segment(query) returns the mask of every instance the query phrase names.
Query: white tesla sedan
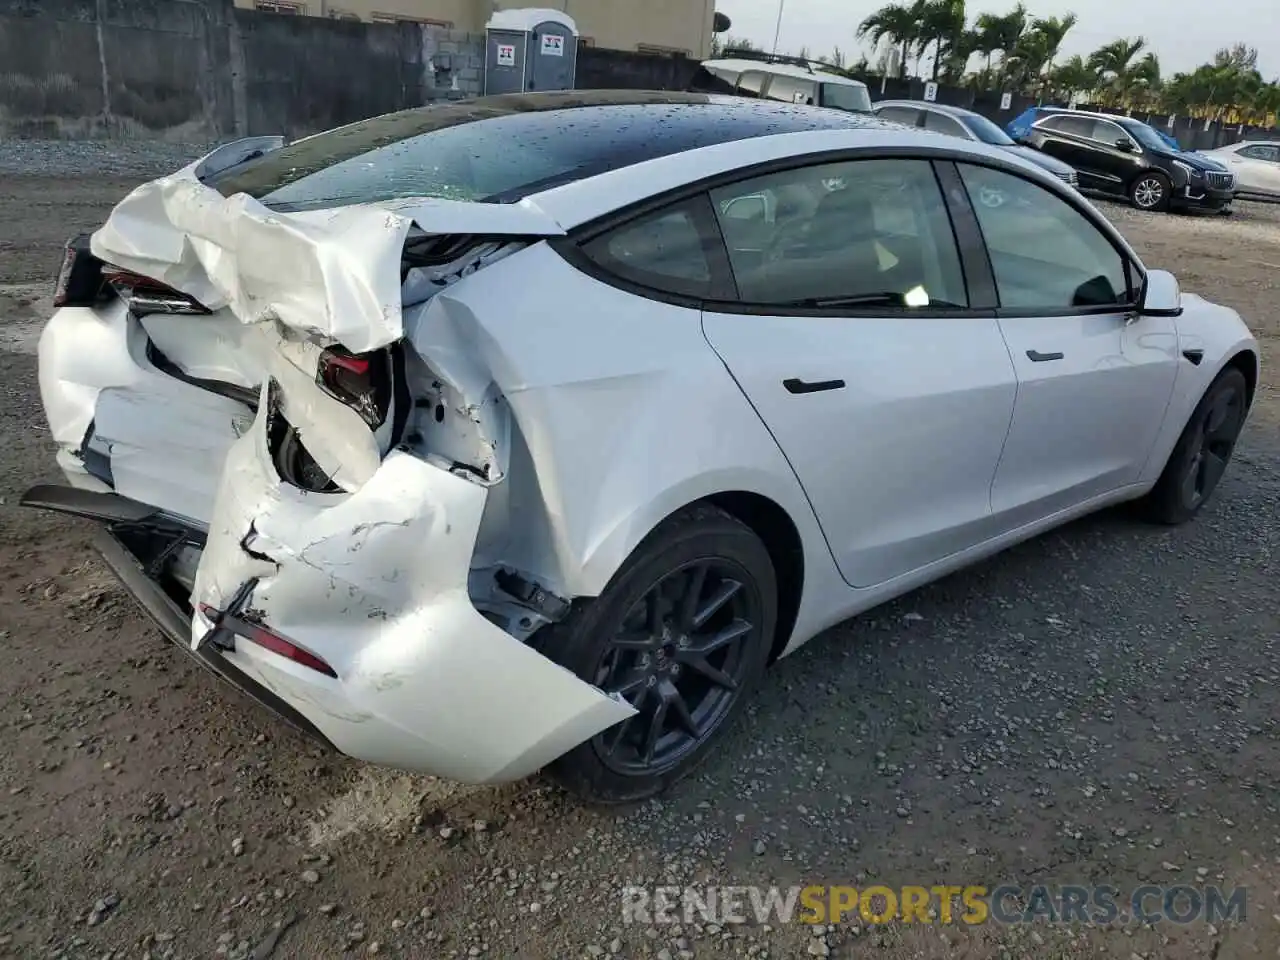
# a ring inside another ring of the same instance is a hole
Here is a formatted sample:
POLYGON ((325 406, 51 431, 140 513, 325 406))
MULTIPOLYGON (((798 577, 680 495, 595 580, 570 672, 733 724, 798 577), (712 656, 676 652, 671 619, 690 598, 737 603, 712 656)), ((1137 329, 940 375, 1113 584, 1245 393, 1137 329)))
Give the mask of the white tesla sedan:
POLYGON ((1172 275, 1148 268, 1100 213, 1070 187, 1006 150, 820 108, 688 94, 568 93, 493 98, 395 113, 285 145, 269 137, 233 144, 124 198, 101 229, 69 244, 53 314, 39 345, 42 399, 68 485, 29 490, 26 503, 98 519, 104 557, 164 630, 220 674, 340 751, 365 760, 476 783, 519 778, 545 766, 583 796, 610 802, 653 795, 693 768, 751 694, 767 664, 840 620, 1082 514, 1139 497, 1158 521, 1185 522, 1205 504, 1227 465, 1259 379, 1259 348, 1237 313, 1180 291, 1172 275), (995 189, 1009 202, 991 208, 973 199, 995 189))

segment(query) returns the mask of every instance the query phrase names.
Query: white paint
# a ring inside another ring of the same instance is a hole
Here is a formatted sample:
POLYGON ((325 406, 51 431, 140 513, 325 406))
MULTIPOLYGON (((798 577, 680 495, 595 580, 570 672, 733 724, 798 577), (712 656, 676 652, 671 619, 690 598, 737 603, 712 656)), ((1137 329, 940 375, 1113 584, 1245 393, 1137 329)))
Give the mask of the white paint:
POLYGON ((575 20, 562 10, 543 8, 515 8, 495 11, 486 24, 486 29, 532 32, 542 23, 553 22, 564 25, 574 37, 578 36, 578 29, 575 20))
MULTIPOLYGON (((235 665, 305 715, 342 750, 367 760, 480 783, 521 777, 635 711, 573 676, 479 614, 470 591, 472 575, 500 562, 528 572, 563 597, 596 597, 653 527, 684 505, 727 490, 751 492, 777 503, 797 526, 805 562, 805 587, 789 651, 829 625, 1096 507, 1137 496, 1153 484, 1194 404, 1228 355, 1257 345, 1235 312, 1186 295, 1177 335, 1206 352, 1201 366, 1182 366, 1145 465, 1105 489, 1046 502, 1019 522, 966 524, 954 502, 934 505, 881 489, 887 520, 864 552, 889 579, 865 590, 848 586, 783 449, 833 498, 858 486, 862 464, 843 446, 813 442, 815 422, 842 436, 850 422, 872 423, 905 478, 929 477, 940 462, 970 486, 1005 435, 1021 437, 1020 463, 1033 463, 1037 435, 1077 437, 1099 430, 1098 410, 1058 382, 1050 412, 1030 403, 1031 429, 1012 430, 1022 401, 999 330, 974 328, 986 346, 955 368, 964 344, 941 347, 947 363, 920 355, 919 331, 894 317, 860 319, 856 343, 832 350, 827 322, 820 336, 797 337, 798 318, 778 317, 777 330, 643 298, 584 276, 543 242, 510 251, 418 302, 429 276, 399 284, 400 245, 415 225, 425 231, 547 236, 665 189, 749 164, 832 148, 939 142, 929 134, 888 129, 791 134, 719 145, 602 174, 513 205, 407 201, 308 214, 278 215, 245 198, 226 199, 178 176, 135 190, 94 238, 95 249, 229 312, 254 333, 244 350, 279 380, 288 417, 342 477, 343 494, 307 494, 278 481, 266 449, 265 408, 243 436, 208 394, 139 362, 141 329, 119 306, 58 310, 40 342, 40 387, 63 466, 91 418, 105 418, 130 448, 117 482, 148 502, 179 504, 179 488, 204 503, 180 510, 208 522, 208 545, 197 570, 193 599, 220 608, 249 577, 260 579, 252 601, 271 627, 330 662, 340 675, 335 681, 246 642, 228 655, 235 665), (388 454, 369 430, 324 399, 309 371, 320 341, 337 338, 356 350, 404 336, 422 381, 441 380, 451 409, 477 426, 447 442, 489 451, 497 473, 487 483, 452 472, 443 434, 388 454), (850 380, 851 390, 778 400, 783 377, 850 376, 830 364, 897 358, 850 380), (905 367, 943 378, 955 401, 930 420, 919 378, 882 375, 905 367), (938 419, 966 409, 990 422, 946 434, 938 419), (181 471, 215 475, 222 466, 215 495, 181 471), (934 524, 925 530, 900 521, 913 510, 934 524)), ((947 147, 974 160, 998 156, 1046 191, 1074 195, 1052 176, 1001 150, 955 138, 947 147)), ((1091 333, 1078 323, 1049 317, 1050 328, 1073 357, 1091 333)), ((198 363, 210 335, 192 331, 184 363, 198 363)), ((1074 482, 1071 463, 1048 479, 1060 493, 1074 482)), ((1131 362, 1122 341, 1105 359, 1110 367, 1131 362)), ((209 626, 199 613, 191 624, 194 644, 209 626)), ((1137 322, 1132 336, 1169 329, 1137 322)), ((1139 260, 1112 230, 1110 240, 1139 260)))

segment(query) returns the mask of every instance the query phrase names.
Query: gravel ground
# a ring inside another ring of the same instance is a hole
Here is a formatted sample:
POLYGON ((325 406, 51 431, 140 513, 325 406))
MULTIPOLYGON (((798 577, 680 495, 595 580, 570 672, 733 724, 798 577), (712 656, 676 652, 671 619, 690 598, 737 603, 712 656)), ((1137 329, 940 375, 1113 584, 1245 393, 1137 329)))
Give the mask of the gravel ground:
POLYGON ((497 789, 465 787, 373 769, 324 754, 193 666, 158 637, 86 548, 87 526, 16 509, 21 490, 53 475, 30 349, 63 236, 97 222, 133 181, 180 155, 98 147, 22 155, 0 143, 0 635, 10 665, 0 677, 0 951, 23 957, 334 957, 348 955, 521 958, 1074 957, 1166 958, 1275 956, 1280 946, 1280 852, 1276 550, 1280 535, 1280 435, 1277 430, 1275 285, 1280 263, 1280 210, 1245 205, 1234 218, 1148 216, 1104 205, 1152 265, 1175 270, 1188 288, 1241 309, 1262 339, 1270 363, 1256 414, 1212 508, 1185 529, 1150 529, 1117 510, 1084 520, 832 630, 772 670, 757 701, 704 772, 661 801, 618 812, 582 808, 537 779, 497 789), (623 924, 619 897, 625 884, 1110 884, 1125 892, 1143 883, 1247 885, 1248 918, 1241 924, 1085 927, 757 926, 623 924), (34 165, 41 176, 1 175, 34 165))

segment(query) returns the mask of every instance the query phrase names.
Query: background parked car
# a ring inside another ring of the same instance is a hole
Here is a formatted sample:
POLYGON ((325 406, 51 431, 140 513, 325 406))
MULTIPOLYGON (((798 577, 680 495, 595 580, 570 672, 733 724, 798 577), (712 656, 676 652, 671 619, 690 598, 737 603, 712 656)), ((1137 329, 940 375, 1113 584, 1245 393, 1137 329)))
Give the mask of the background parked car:
POLYGON ((1175 151, 1146 124, 1131 118, 1078 111, 1064 111, 1046 114, 1034 123, 1026 139, 1027 144, 1076 167, 1080 187, 1126 197, 1139 209, 1153 211, 1173 207, 1218 210, 1228 208, 1234 198, 1235 176, 1198 154, 1175 151))
POLYGON ((824 70, 821 65, 802 58, 755 53, 748 51, 734 51, 734 57, 703 61, 689 89, 698 92, 729 92, 744 96, 832 108, 852 112, 871 112, 871 102, 867 87, 862 82, 824 70))
POLYGON ((1258 200, 1273 202, 1280 201, 1280 142, 1252 142, 1246 141, 1204 152, 1203 156, 1220 161, 1236 175, 1236 195, 1242 199, 1258 200))
MULTIPOLYGON (((1017 142, 1023 142, 1029 134, 1033 124, 1042 117, 1054 114, 1079 112, 1071 108, 1048 106, 1033 106, 1024 111, 1006 125, 1006 132, 1017 142)), ((1152 126, 1152 131, 1172 149, 1181 152, 1181 147, 1176 139, 1170 135, 1152 126)))
POLYGON ((1068 164, 1035 149, 1017 144, 995 123, 978 113, 957 107, 921 101, 899 100, 884 100, 875 104, 872 111, 881 118, 929 130, 998 146, 1027 159, 1073 186, 1077 185, 1077 172, 1068 164))

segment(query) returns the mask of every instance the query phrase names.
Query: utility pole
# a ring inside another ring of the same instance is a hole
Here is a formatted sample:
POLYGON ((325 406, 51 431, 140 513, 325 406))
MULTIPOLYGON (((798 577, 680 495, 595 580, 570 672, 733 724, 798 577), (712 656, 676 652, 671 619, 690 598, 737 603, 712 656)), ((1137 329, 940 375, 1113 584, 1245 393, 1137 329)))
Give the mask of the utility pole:
POLYGON ((775 35, 773 43, 772 54, 776 56, 779 39, 780 30, 785 4, 785 0, 779 0, 778 15, 775 30, 775 35))

